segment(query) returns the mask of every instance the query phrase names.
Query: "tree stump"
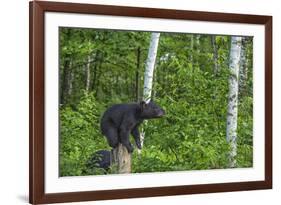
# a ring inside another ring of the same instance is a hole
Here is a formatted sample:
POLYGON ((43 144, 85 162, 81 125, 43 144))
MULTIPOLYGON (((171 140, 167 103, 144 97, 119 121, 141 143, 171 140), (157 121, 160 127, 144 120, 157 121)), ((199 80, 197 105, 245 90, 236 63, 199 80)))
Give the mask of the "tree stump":
POLYGON ((130 173, 131 173, 131 155, 132 154, 128 153, 127 148, 120 143, 119 143, 118 147, 112 150, 112 160, 111 164, 116 164, 117 166, 117 170, 119 174, 130 173))

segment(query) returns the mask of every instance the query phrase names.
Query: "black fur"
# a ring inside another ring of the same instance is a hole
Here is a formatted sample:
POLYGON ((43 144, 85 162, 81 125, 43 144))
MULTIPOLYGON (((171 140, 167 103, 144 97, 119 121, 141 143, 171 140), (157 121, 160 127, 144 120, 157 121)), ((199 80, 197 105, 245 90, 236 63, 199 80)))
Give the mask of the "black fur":
POLYGON ((105 170, 106 171, 108 171, 111 164, 111 152, 107 150, 100 150, 96 152, 95 152, 88 161, 86 165, 87 169, 101 168, 105 170))
POLYGON ((103 134, 107 139, 109 145, 114 148, 118 146, 119 143, 122 143, 127 149, 129 153, 133 152, 133 147, 129 140, 130 133, 133 136, 137 147, 141 149, 140 135, 138 130, 138 126, 146 119, 158 118, 163 116, 166 112, 152 101, 151 100, 148 104, 143 101, 139 103, 125 104, 118 104, 114 105, 106 110, 101 120, 101 130, 103 134))

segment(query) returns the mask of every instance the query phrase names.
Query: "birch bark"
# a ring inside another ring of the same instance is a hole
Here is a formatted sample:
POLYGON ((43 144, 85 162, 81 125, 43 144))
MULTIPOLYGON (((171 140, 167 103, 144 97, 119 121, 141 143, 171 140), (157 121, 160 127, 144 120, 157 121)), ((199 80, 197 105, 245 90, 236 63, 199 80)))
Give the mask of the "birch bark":
POLYGON ((151 34, 151 38, 148 55, 146 62, 146 66, 144 79, 144 83, 143 98, 146 102, 149 102, 151 98, 152 86, 153 80, 153 76, 155 64, 157 53, 158 46, 160 35, 160 33, 153 33, 151 34))
POLYGON ((140 61, 141 49, 139 46, 137 49, 137 61, 136 65, 135 80, 135 98, 136 102, 139 101, 139 77, 140 65, 140 61))
POLYGON ((239 82, 239 89, 242 94, 245 89, 247 80, 248 67, 247 63, 247 48, 246 50, 247 42, 246 44, 247 40, 246 37, 243 37, 241 41, 241 55, 240 59, 239 82))
MULTIPOLYGON (((148 102, 151 100, 151 96, 153 80, 153 76, 157 54, 158 47, 160 35, 160 33, 152 33, 150 43, 149 50, 146 62, 146 66, 145 70, 144 81, 143 100, 147 102, 148 102)), ((144 130, 142 129, 140 136, 141 146, 143 146, 145 134, 144 130)), ((141 153, 141 150, 138 150, 138 153, 141 153)))
POLYGON ((91 58, 91 54, 88 55, 86 70, 86 91, 89 91, 90 85, 91 74, 90 69, 91 71, 90 67, 91 69, 91 63, 92 59, 91 58))
POLYGON ((236 165, 236 160, 235 158, 237 154, 237 127, 238 105, 238 93, 239 81, 238 79, 240 58, 241 52, 241 37, 231 37, 231 42, 229 68, 230 72, 229 83, 228 104, 227 115, 226 138, 227 142, 230 144, 231 149, 229 155, 229 167, 235 167, 236 165))

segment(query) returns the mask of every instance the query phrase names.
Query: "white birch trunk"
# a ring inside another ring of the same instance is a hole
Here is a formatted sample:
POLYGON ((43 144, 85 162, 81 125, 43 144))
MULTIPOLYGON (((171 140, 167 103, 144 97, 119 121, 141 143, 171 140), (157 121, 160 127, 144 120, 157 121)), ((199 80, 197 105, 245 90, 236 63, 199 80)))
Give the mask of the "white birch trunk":
POLYGON ((236 166, 236 162, 235 158, 237 154, 237 127, 238 105, 238 89, 239 85, 238 84, 239 80, 238 79, 240 58, 241 48, 241 37, 232 37, 231 40, 230 56, 229 67, 230 72, 229 83, 228 105, 227 115, 226 138, 227 141, 230 145, 231 149, 229 155, 229 167, 234 167, 236 166))
MULTIPOLYGON (((150 43, 149 50, 146 62, 146 66, 145 70, 144 81, 143 100, 147 102, 147 103, 150 101, 151 97, 152 87, 153 81, 153 77, 156 59, 157 55, 158 45, 159 43, 160 33, 152 33, 150 43)), ((140 134, 141 147, 143 145, 145 134, 144 130, 142 130, 140 134)), ((139 155, 141 151, 142 150, 138 150, 139 155)))
POLYGON ((239 74, 240 72, 239 79, 239 85, 240 91, 243 91, 244 87, 245 89, 247 78, 247 67, 248 67, 247 63, 247 59, 246 55, 247 57, 246 46, 246 38, 244 37, 242 38, 241 51, 240 63, 240 67, 239 74))
POLYGON ((90 71, 91 62, 92 58, 91 60, 91 55, 88 55, 87 63, 86 70, 86 91, 89 91, 90 85, 91 72, 90 71))
POLYGON ((160 33, 152 33, 150 43, 148 55, 146 62, 145 74, 144 78, 144 82, 143 99, 147 102, 149 102, 151 98, 152 86, 153 80, 153 76, 155 64, 157 53, 158 45, 159 41, 160 33))

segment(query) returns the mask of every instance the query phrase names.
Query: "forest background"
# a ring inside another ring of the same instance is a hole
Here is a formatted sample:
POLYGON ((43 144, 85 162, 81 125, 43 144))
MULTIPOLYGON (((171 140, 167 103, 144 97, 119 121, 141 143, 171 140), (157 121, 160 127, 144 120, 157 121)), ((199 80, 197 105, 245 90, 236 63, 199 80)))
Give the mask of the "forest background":
MULTIPOLYGON (((162 119, 149 121, 142 126, 145 133, 144 145, 141 154, 134 152, 132 162, 132 172, 136 173, 228 168, 233 167, 252 167, 253 104, 252 73, 252 50, 253 46, 251 37, 242 37, 240 42, 239 69, 237 81, 239 85, 239 95, 236 96, 238 105, 237 132, 235 164, 230 166, 229 156, 233 148, 227 138, 227 125, 228 107, 230 103, 230 79, 234 77, 230 70, 232 40, 232 36, 168 33, 161 33, 155 62, 152 95, 153 100, 166 110, 166 116, 162 119)), ((143 97, 144 77, 152 33, 146 32, 115 31, 103 30, 68 28, 60 28, 60 176, 75 176, 82 175, 87 161, 95 151, 103 149, 110 149, 100 131, 99 125, 100 118, 107 107, 114 104, 140 101, 143 97)), ((99 169, 91 174, 100 174, 99 169)))

